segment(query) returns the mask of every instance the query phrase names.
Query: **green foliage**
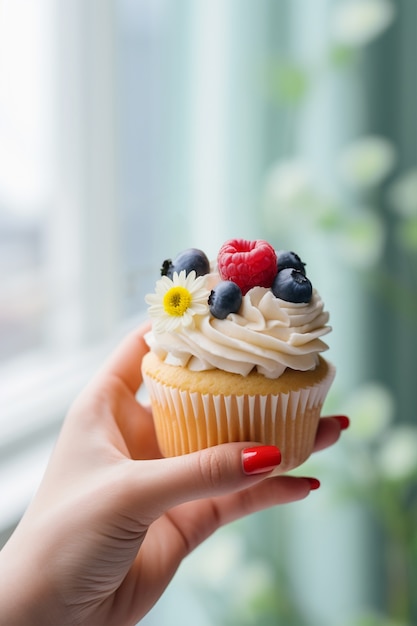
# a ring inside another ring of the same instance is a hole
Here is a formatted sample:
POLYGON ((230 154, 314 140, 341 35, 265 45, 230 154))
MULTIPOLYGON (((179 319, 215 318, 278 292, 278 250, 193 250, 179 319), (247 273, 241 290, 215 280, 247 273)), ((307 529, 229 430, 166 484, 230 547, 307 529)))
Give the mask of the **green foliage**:
POLYGON ((330 47, 328 54, 329 61, 331 66, 336 70, 344 69, 353 65, 357 58, 358 51, 350 46, 345 45, 341 44, 336 44, 330 47))
MULTIPOLYGON (((342 148, 335 156, 328 178, 332 185, 317 175, 313 164, 298 156, 295 143, 287 146, 290 157, 274 164, 267 175, 263 203, 265 227, 269 235, 282 238, 282 233, 303 230, 325 238, 326 245, 367 289, 375 289, 389 306, 399 306, 395 311, 417 325, 417 165, 407 171, 398 171, 398 148, 385 137, 363 135, 342 148), (396 245, 396 264, 407 269, 399 274, 386 263, 387 250, 396 245)), ((337 464, 330 458, 323 464, 315 457, 311 461, 315 471, 334 484, 338 501, 359 503, 379 530, 383 549, 381 576, 387 591, 385 616, 371 611, 339 623, 345 626, 413 626, 417 612, 417 427, 394 425, 396 410, 394 394, 380 383, 364 385, 339 402, 352 418, 352 426, 339 445, 337 464)), ((313 626, 302 614, 291 582, 285 570, 285 553, 280 556, 249 543, 247 529, 242 525, 242 550, 238 577, 231 587, 219 586, 212 597, 211 607, 221 606, 214 622, 227 626, 277 626, 313 626), (241 572, 252 569, 253 576, 245 587, 241 572), (261 569, 254 569, 254 554, 261 569)), ((395 13, 394 5, 386 0, 340 3, 340 7, 349 13, 349 19, 339 20, 339 39, 330 41, 320 68, 307 67, 294 60, 281 58, 270 64, 267 72, 268 90, 278 109, 285 107, 298 111, 316 91, 322 80, 339 72, 342 79, 347 68, 355 70, 366 45, 387 28, 395 13)), ((288 134, 293 140, 296 133, 294 128, 288 134)))
POLYGON ((271 63, 267 76, 268 88, 271 96, 277 103, 287 105, 295 105, 300 103, 306 98, 309 89, 310 79, 307 71, 299 65, 290 61, 284 59, 280 59, 271 63))
POLYGON ((345 626, 410 626, 402 622, 394 621, 383 616, 376 614, 367 613, 359 617, 354 621, 345 626))
POLYGON ((405 219, 399 222, 397 226, 397 234, 399 246, 408 252, 413 253, 417 252, 417 217, 410 217, 412 218, 405 219))
MULTIPOLYGON (((296 145, 288 145, 289 159, 274 163, 266 178, 264 201, 265 226, 269 235, 282 239, 284 232, 289 240, 303 232, 314 233, 326 242, 326 247, 353 276, 365 286, 364 293, 372 293, 400 319, 403 315, 410 327, 417 328, 417 164, 406 170, 400 170, 399 147, 386 137, 364 134, 336 151, 326 180, 318 174, 312 161, 297 154, 296 145)), ((361 425, 361 432, 353 433, 344 445, 346 457, 342 472, 340 464, 320 467, 321 474, 336 482, 338 496, 361 505, 379 530, 383 549, 381 578, 386 589, 386 615, 367 612, 353 620, 345 622, 346 626, 413 626, 417 613, 417 426, 393 426, 396 409, 392 393, 380 383, 355 390, 350 407, 346 397, 342 403, 354 423, 361 425)), ((286 63, 274 75, 273 89, 279 105, 289 101, 304 105, 330 75, 343 81, 346 69, 357 70, 364 57, 364 47, 388 27, 395 15, 395 5, 385 0, 340 3, 341 14, 337 16, 337 37, 330 42, 319 71, 286 63)), ((314 472, 320 462, 313 459, 314 472)), ((295 131, 286 136, 297 136, 295 131)))

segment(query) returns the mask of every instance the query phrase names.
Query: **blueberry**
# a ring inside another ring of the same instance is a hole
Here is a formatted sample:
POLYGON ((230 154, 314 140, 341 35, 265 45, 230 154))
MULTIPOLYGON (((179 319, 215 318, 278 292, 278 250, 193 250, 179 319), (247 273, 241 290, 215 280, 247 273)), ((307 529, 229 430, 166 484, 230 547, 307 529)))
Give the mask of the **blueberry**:
POLYGON ((205 253, 201 250, 194 248, 189 248, 178 254, 173 261, 171 259, 167 259, 163 262, 161 270, 161 276, 167 275, 171 280, 174 272, 180 273, 180 271, 185 270, 187 274, 194 270, 197 276, 201 276, 210 272, 210 263, 205 253))
POLYGON ((160 272, 162 277, 163 276, 168 276, 169 272, 172 277, 173 266, 172 261, 171 259, 167 259, 163 261, 162 266, 160 272))
POLYGON ((242 293, 240 287, 232 281, 227 280, 219 282, 216 286, 215 289, 211 291, 208 301, 211 314, 218 319, 225 319, 229 313, 237 313, 242 303, 242 293))
POLYGON ((278 273, 271 288, 273 293, 276 297, 289 302, 300 303, 307 303, 311 300, 312 294, 312 286, 310 280, 299 270, 292 268, 285 268, 278 272, 278 273))
POLYGON ((305 275, 306 273, 305 268, 305 264, 296 253, 291 251, 281 250, 276 252, 277 256, 277 266, 278 272, 286 268, 292 268, 296 269, 305 275))

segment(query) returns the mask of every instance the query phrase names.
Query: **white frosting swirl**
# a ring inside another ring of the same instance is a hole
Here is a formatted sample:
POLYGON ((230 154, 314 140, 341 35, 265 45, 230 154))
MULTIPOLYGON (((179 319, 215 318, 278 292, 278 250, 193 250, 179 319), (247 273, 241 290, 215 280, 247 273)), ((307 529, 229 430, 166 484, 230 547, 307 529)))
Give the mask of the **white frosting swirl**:
POLYGON ((318 362, 318 354, 329 347, 320 339, 332 329, 327 324, 329 316, 319 295, 314 288, 310 303, 292 303, 276 298, 269 288, 254 287, 245 295, 238 314, 230 314, 223 321, 208 314, 199 318, 193 329, 181 329, 176 332, 148 333, 147 340, 150 347, 164 362, 185 367, 196 372, 216 368, 226 371, 246 375, 253 369, 269 378, 277 378, 288 368, 304 371, 314 369, 318 362))

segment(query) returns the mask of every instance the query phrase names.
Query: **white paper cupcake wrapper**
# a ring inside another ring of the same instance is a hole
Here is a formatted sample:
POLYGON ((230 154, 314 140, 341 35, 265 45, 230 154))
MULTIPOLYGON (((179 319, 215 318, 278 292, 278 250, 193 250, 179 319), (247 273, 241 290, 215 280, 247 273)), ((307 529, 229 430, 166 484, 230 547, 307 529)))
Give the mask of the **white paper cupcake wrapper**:
POLYGON ((279 446, 282 456, 280 473, 300 464, 308 457, 312 450, 321 409, 335 374, 335 368, 329 363, 329 371, 326 377, 316 385, 298 390, 275 395, 253 396, 215 395, 190 392, 167 386, 150 377, 145 374, 144 379, 151 400, 158 442, 163 456, 173 456, 187 453, 221 443, 233 441, 252 441, 279 446))

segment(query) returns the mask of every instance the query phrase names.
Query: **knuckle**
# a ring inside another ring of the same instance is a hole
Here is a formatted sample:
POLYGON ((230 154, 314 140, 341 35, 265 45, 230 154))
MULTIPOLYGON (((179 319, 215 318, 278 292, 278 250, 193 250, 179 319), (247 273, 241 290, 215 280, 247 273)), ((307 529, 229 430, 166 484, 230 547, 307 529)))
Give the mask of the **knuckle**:
POLYGON ((202 478, 208 488, 218 488, 222 483, 222 465, 220 457, 215 449, 207 449, 200 457, 199 462, 199 466, 202 478))

